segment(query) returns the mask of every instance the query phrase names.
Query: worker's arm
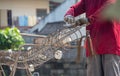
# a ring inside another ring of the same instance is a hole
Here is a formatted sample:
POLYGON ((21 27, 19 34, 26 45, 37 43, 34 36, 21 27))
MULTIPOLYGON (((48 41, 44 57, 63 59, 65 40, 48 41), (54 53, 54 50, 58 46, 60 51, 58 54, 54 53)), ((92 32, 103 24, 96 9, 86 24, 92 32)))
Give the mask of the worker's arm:
POLYGON ((74 17, 75 17, 85 12, 85 7, 86 9, 85 4, 85 0, 82 0, 72 6, 70 8, 65 15, 64 20, 66 22, 69 24, 75 23, 75 21, 74 17))
POLYGON ((85 12, 86 7, 85 4, 85 0, 80 0, 79 2, 70 7, 70 8, 65 15, 66 16, 67 15, 71 15, 75 17, 85 12))

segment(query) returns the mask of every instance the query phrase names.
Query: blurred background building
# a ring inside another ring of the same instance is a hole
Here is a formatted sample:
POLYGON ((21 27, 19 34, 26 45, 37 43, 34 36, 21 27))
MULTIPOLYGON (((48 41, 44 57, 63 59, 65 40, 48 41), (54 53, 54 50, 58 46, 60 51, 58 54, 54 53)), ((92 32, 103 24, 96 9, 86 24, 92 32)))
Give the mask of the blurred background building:
POLYGON ((20 27, 18 26, 23 26, 20 28, 32 27, 38 23, 39 23, 39 21, 47 15, 62 3, 65 0, 49 0, 51 1, 47 0, 0 0, 0 27, 3 28, 5 27, 14 25, 20 27))
POLYGON ((0 0, 0 26, 3 27, 14 25, 19 26, 34 26, 36 24, 37 20, 37 18, 45 16, 49 13, 49 0, 0 0))

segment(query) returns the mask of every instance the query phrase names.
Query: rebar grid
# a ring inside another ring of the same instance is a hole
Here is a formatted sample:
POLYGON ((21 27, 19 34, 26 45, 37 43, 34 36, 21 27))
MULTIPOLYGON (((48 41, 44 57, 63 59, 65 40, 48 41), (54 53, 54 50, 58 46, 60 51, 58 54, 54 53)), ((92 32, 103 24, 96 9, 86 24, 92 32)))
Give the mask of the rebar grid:
MULTIPOLYGON (((55 57, 54 56, 54 55, 56 51, 62 48, 63 48, 64 50, 67 45, 67 43, 69 43, 73 41, 81 38, 82 36, 82 34, 80 30, 82 26, 80 26, 72 28, 66 27, 64 29, 58 30, 55 32, 51 34, 42 41, 42 44, 37 44, 39 45, 35 46, 31 49, 27 51, 11 52, 13 53, 8 52, 0 51, 0 60, 1 64, 12 66, 13 66, 16 61, 16 57, 17 57, 19 53, 19 56, 17 62, 18 63, 19 63, 16 67, 17 68, 21 69, 25 69, 23 65, 22 67, 22 64, 20 65, 20 62, 25 62, 29 65, 31 65, 31 64, 35 67, 39 66, 45 62, 55 57)), ((63 50, 62 50, 63 52, 65 51, 63 50)), ((28 67, 29 69, 29 66, 28 67)))

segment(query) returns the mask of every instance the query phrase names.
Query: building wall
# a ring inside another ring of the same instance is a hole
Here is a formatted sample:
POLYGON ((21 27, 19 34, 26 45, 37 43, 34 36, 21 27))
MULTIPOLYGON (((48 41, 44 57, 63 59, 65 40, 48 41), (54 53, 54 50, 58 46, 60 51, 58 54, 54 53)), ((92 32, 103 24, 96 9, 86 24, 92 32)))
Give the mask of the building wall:
POLYGON ((2 10, 1 12, 0 10, 0 27, 2 25, 3 26, 7 26, 7 11, 6 10, 2 10))
POLYGON ((0 28, 1 26, 1 9, 0 11, 0 28))
POLYGON ((49 0, 0 0, 0 9, 8 9, 12 10, 12 17, 17 16, 22 16, 20 15, 24 16, 22 15, 32 16, 36 16, 36 8, 40 8, 47 9, 47 12, 49 12, 49 0))
POLYGON ((42 28, 48 23, 55 22, 64 21, 63 18, 64 20, 64 16, 66 12, 68 9, 69 8, 71 8, 69 7, 77 2, 74 0, 65 0, 65 2, 63 3, 53 11, 46 17, 45 18, 41 20, 41 22, 30 30, 29 32, 34 32, 37 28, 39 32, 40 31, 41 31, 42 28))

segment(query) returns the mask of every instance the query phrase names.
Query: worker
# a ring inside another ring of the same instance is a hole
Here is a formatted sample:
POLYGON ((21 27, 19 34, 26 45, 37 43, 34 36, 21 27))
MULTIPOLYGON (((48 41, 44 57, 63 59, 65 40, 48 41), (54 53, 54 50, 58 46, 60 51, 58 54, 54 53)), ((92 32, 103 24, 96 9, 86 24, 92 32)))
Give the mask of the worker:
MULTIPOLYGON (((90 55, 90 52, 87 43, 86 44, 87 49, 86 47, 87 53, 86 51, 87 57, 87 76, 120 76, 120 22, 118 20, 114 19, 109 19, 104 16, 103 11, 110 5, 114 4, 117 0, 80 0, 80 1, 70 7, 66 13, 64 17, 65 22, 70 23, 68 24, 75 23, 75 17, 84 13, 86 13, 86 19, 84 17, 84 21, 85 20, 89 21, 89 25, 86 28, 86 30, 89 30, 90 35, 92 42, 93 48, 94 53, 95 51, 95 57, 94 55, 90 55)), ((113 11, 116 12, 118 11, 113 11)), ((87 40, 86 42, 88 42, 87 40)), ((81 20, 82 22, 82 19, 81 20)))

